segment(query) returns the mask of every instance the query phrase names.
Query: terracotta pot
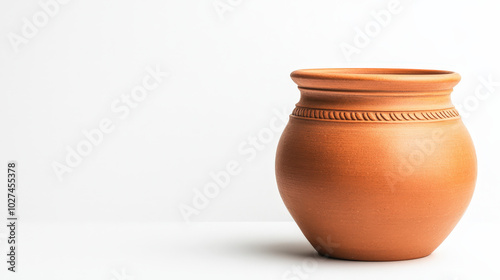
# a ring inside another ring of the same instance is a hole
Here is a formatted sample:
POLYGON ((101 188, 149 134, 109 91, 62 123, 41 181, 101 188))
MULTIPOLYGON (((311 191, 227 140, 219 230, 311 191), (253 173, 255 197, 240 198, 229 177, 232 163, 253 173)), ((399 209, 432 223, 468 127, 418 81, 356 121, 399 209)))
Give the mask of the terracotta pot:
POLYGON ((290 213, 312 246, 322 255, 342 259, 376 261, 403 260, 423 257, 432 253, 450 233, 465 211, 472 197, 477 173, 476 156, 472 141, 457 111, 451 103, 450 94, 460 79, 459 74, 447 71, 400 69, 308 69, 295 71, 290 75, 301 91, 301 96, 280 139, 276 160, 276 176, 281 196, 290 213))

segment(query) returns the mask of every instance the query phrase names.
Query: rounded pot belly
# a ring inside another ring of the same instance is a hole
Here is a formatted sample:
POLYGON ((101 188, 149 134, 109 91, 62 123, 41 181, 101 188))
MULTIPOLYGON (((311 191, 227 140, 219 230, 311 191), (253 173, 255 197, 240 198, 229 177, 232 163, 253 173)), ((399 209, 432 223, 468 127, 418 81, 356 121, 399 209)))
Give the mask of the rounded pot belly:
POLYGON ((471 139, 460 118, 446 118, 442 120, 389 122, 348 120, 342 121, 322 120, 291 116, 278 147, 276 161, 276 175, 280 193, 287 208, 310 243, 322 255, 336 258, 358 260, 399 260, 423 257, 433 252, 449 234, 462 216, 472 198, 476 177, 476 157, 471 139))

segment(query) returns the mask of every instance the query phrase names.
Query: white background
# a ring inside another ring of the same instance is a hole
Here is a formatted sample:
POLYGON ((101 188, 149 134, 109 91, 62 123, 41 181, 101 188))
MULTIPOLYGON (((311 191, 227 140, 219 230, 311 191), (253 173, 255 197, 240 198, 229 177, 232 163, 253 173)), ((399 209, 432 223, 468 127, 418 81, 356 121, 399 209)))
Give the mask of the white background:
MULTIPOLYGON (((50 247, 28 248, 27 243, 57 242, 60 238, 70 243, 85 240, 60 237, 45 227, 47 238, 34 242, 35 231, 49 224, 56 228, 67 225, 101 227, 117 224, 123 225, 175 223, 181 227, 188 227, 180 210, 183 206, 192 206, 197 193, 213 180, 209 173, 223 171, 227 164, 238 162, 240 174, 229 177, 231 182, 188 219, 193 222, 290 222, 291 218, 279 197, 274 176, 274 155, 283 124, 281 119, 290 113, 300 94, 288 76, 291 71, 302 68, 335 67, 391 67, 453 70, 462 75, 462 80, 452 94, 453 103, 461 108, 463 119, 471 134, 477 150, 479 171, 476 192, 466 215, 457 229, 465 232, 472 227, 499 230, 500 220, 499 160, 500 156, 500 96, 500 44, 498 33, 500 4, 493 1, 399 1, 397 12, 361 46, 355 42, 359 32, 376 22, 374 15, 388 9, 389 1, 265 1, 261 0, 153 1, 71 1, 61 5, 43 22, 44 7, 37 1, 4 1, 0 2, 0 163, 16 160, 19 166, 19 215, 22 222, 32 226, 34 232, 20 232, 26 242, 19 254, 36 263, 50 247), (53 167, 55 163, 65 164, 68 151, 86 139, 82 131, 97 129, 102 119, 109 119, 115 127, 60 181, 53 167), (170 74, 125 116, 112 111, 112 105, 131 92, 148 75, 147 68, 157 68, 170 74), (265 142, 259 141, 259 149, 251 148, 250 139, 266 134, 265 142), (347 44, 357 48, 358 52, 346 56, 341 47, 347 44), (25 37, 25 20, 39 24, 25 37), (282 127, 273 131, 272 122, 282 127)), ((43 267, 49 277, 60 265, 36 267, 26 261, 21 268, 32 273, 43 267)), ((108 273, 116 265, 109 261, 109 266, 92 275, 93 279, 118 278, 108 273)), ((452 279, 461 275, 451 268, 435 279, 452 279)), ((475 229, 462 242, 482 239, 483 232, 475 229)), ((179 237, 165 229, 164 240, 179 237)), ((478 246, 470 246, 478 254, 489 255, 478 246)), ((299 232, 294 242, 307 245, 299 232)), ((255 277, 270 278, 282 277, 271 273, 255 277)), ((6 209, 5 199, 0 200, 0 209, 6 209)), ((1 247, 3 256, 6 245, 3 238, 1 247)), ((54 252, 55 259, 64 257, 54 252)), ((134 267, 124 259, 125 266, 134 267)), ((0 265, 1 274, 7 269, 0 265)), ((74 269, 85 269, 75 264, 74 269)))

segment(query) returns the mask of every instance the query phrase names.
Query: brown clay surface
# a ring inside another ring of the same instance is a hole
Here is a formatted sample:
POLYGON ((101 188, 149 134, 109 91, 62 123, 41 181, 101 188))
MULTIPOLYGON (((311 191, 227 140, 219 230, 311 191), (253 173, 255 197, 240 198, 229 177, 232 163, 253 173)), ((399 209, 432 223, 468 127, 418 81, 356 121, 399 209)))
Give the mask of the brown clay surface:
POLYGON ((427 256, 437 248, 453 229, 465 211, 472 197, 476 178, 476 157, 472 141, 450 99, 451 90, 460 80, 460 75, 447 71, 399 69, 310 69, 294 71, 291 76, 301 90, 301 97, 279 142, 276 160, 276 175, 280 193, 287 208, 310 243, 320 254, 340 259, 380 261, 412 259, 427 256))

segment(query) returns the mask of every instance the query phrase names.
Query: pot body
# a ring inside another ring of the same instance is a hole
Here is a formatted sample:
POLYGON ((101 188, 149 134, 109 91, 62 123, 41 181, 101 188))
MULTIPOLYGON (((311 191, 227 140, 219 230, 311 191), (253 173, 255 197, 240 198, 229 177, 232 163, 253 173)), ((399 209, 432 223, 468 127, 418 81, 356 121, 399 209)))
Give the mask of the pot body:
POLYGON ((404 86, 400 79, 409 79, 412 74, 391 75, 389 79, 396 79, 394 89, 388 84, 382 90, 375 73, 371 75, 373 91, 358 85, 359 77, 355 77, 351 83, 343 77, 342 83, 351 88, 343 88, 336 82, 337 76, 315 78, 316 72, 304 78, 300 69, 294 80, 300 85, 301 99, 294 110, 279 142, 276 160, 276 174, 279 190, 286 207, 312 246, 322 255, 341 259, 379 261, 412 259, 427 256, 437 248, 453 229, 465 211, 472 197, 476 178, 476 158, 472 140, 450 100, 451 87, 460 80, 458 75, 452 77, 457 81, 432 81, 423 86, 416 85, 409 91, 402 90, 404 86), (311 79, 319 79, 321 86, 311 88, 311 79), (310 87, 301 87, 304 83, 310 87))

